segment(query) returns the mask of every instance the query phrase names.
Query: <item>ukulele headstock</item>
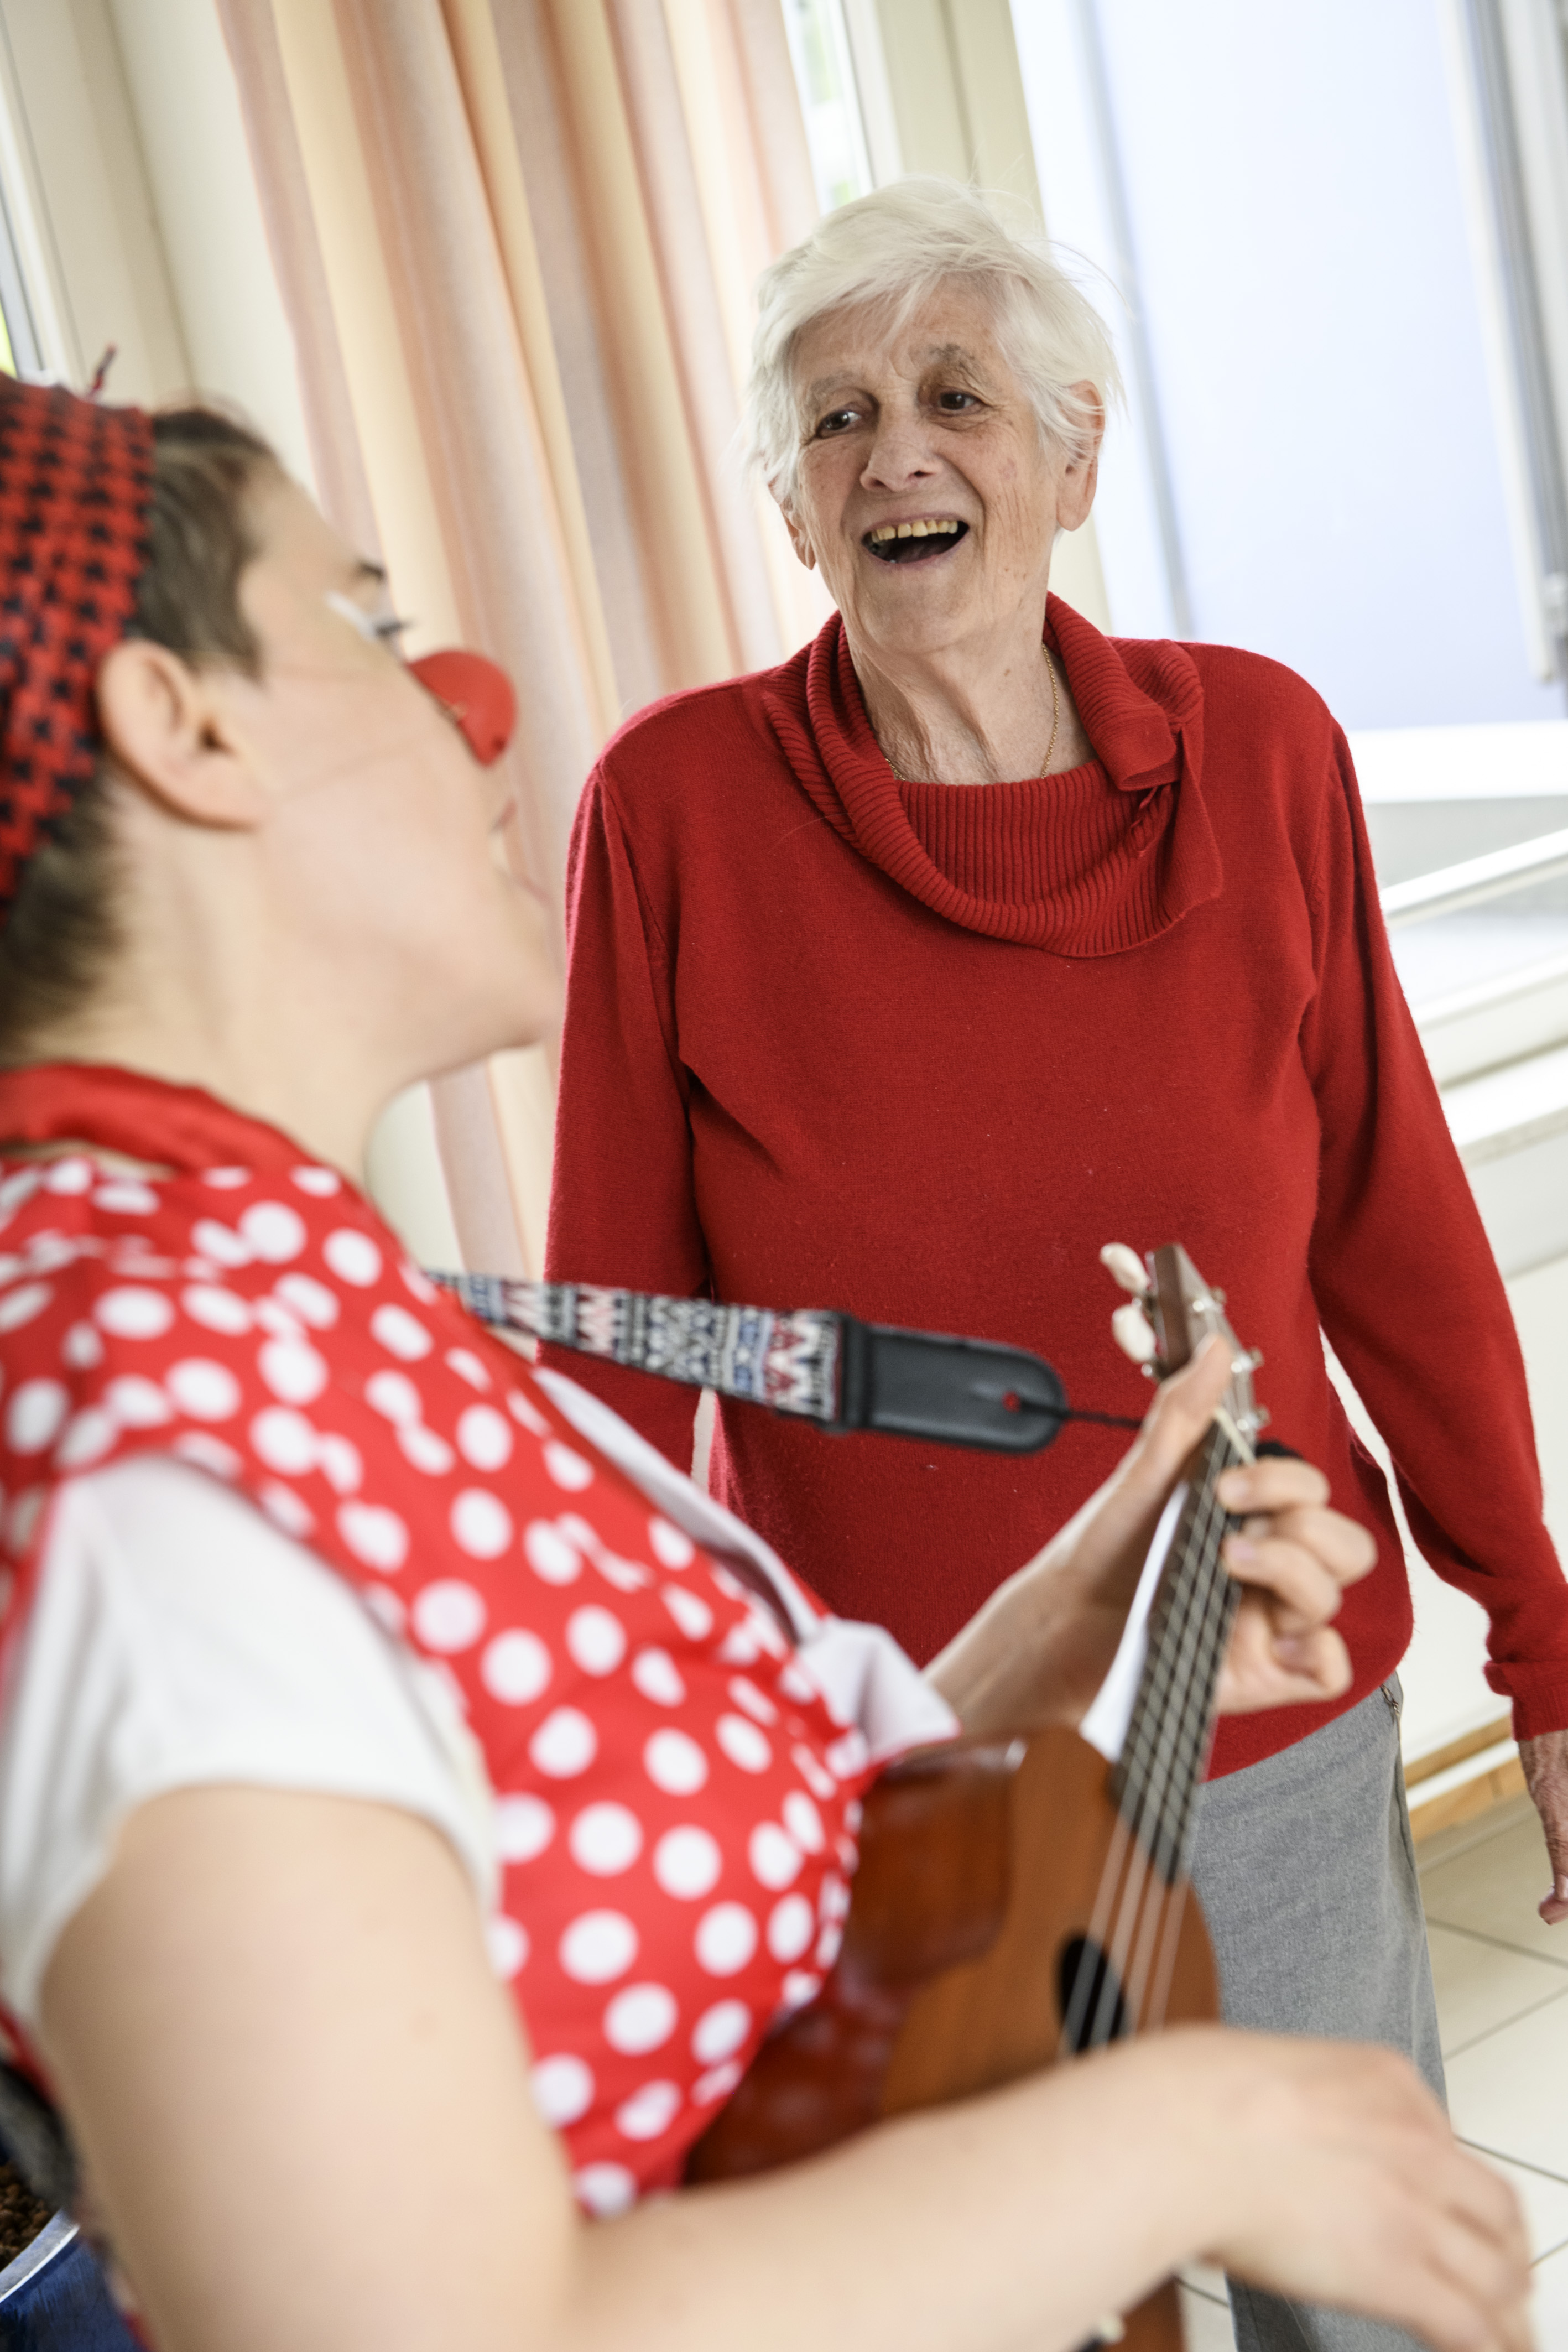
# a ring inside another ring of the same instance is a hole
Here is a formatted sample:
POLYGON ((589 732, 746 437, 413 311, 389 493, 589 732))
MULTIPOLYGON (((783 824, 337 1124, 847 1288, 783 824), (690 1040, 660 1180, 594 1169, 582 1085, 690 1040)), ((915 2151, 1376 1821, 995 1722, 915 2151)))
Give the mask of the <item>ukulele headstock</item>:
POLYGON ((1167 1244, 1141 1259, 1128 1245, 1116 1244, 1103 1249, 1101 1258, 1121 1287, 1132 1294, 1127 1304, 1115 1312, 1112 1322, 1119 1346, 1153 1379, 1163 1379, 1185 1367, 1207 1337, 1217 1333, 1228 1350, 1231 1380, 1220 1408, 1249 1451, 1270 1415, 1255 1400, 1253 1376, 1262 1356, 1243 1347, 1227 1318, 1225 1293, 1206 1281, 1180 1244, 1167 1244))

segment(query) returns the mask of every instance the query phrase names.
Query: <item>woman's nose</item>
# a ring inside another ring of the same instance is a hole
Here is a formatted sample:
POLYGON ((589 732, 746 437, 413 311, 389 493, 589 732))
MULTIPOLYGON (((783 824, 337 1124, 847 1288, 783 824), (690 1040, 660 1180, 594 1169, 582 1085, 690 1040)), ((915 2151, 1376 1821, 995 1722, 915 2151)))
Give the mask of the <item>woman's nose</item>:
POLYGON ((936 467, 924 418, 883 410, 880 415, 862 478, 862 487, 897 489, 930 475, 936 467))
POLYGON ((486 656, 462 649, 441 650, 409 663, 410 672, 446 712, 463 734, 475 759, 484 767, 500 760, 511 739, 517 719, 517 697, 508 675, 486 656))

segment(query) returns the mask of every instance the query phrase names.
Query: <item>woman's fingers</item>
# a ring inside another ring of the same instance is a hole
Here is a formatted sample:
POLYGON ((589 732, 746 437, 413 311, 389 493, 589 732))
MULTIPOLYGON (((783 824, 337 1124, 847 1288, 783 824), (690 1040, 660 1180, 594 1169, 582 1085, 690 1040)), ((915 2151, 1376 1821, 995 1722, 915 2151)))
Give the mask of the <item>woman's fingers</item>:
POLYGON ((1338 1696, 1351 1685, 1353 1671, 1349 1654, 1340 1635, 1329 1627, 1283 1636, 1276 1633, 1262 1604, 1249 1597, 1239 1612, 1215 1696, 1221 1714, 1243 1714, 1285 1705, 1320 1703, 1338 1696))

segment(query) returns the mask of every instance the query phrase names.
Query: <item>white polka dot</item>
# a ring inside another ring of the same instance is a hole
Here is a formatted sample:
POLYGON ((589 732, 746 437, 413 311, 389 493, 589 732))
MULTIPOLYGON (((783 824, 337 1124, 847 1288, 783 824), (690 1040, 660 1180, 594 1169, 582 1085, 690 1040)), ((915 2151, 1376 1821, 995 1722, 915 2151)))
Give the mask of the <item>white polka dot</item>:
POLYGON ((202 1181, 212 1189, 225 1191, 243 1189, 252 1181, 251 1171, 247 1168, 234 1166, 214 1167, 204 1171, 202 1181))
POLYGON ((772 1822, 763 1822, 752 1831, 748 1843, 748 1857, 752 1872, 761 1885, 776 1892, 790 1885, 802 1866, 803 1857, 799 1847, 782 1828, 772 1822))
POLYGON ((763 1725, 770 1725, 778 1721, 778 1708, 752 1682, 743 1676, 732 1677, 728 1686, 728 1693, 734 1704, 763 1725))
POLYGON ((69 1412, 70 1399, 68 1391, 58 1382, 42 1379, 26 1381, 12 1396, 6 1413, 6 1429, 13 1449, 24 1454, 40 1452, 54 1443, 69 1412))
POLYGON ((563 1586, 575 1581, 580 1574, 581 1561, 579 1551, 551 1522, 533 1521, 527 1529, 523 1540, 523 1549, 531 1567, 541 1580, 551 1585, 563 1586))
POLYGON ((492 1406, 476 1403, 464 1411, 457 1423, 456 1439, 459 1450, 473 1467, 488 1474, 504 1466, 512 1454, 514 1443, 511 1429, 504 1416, 492 1406))
POLYGON ((486 1646, 481 1664, 481 1678, 493 1697, 510 1706, 531 1704, 548 1686, 554 1670, 549 1649, 535 1633, 520 1628, 498 1633, 486 1646))
POLYGON ((298 1213, 282 1202, 259 1202, 247 1207, 238 1220, 238 1229, 256 1256, 268 1264, 284 1264, 299 1255, 307 1241, 307 1227, 298 1213))
POLYGON ((649 1572, 634 1563, 625 1560, 601 1547, 594 1555, 594 1563, 598 1573, 616 1590, 622 1592, 640 1591, 652 1581, 649 1572))
POLYGON ((160 1337, 171 1328, 176 1317, 173 1304, 162 1292, 144 1287, 120 1286, 103 1293, 93 1308, 94 1318, 102 1329, 115 1337, 131 1339, 147 1339, 160 1337))
POLYGON ((653 1856, 653 1876, 664 1892, 679 1900, 696 1900, 706 1895, 716 1885, 723 1869, 722 1853, 716 1840, 706 1829, 694 1825, 685 1825, 666 1832, 659 1840, 653 1856))
POLYGON ((402 1638, 405 1633, 407 1613, 406 1609, 401 1599, 389 1586, 378 1585, 361 1589, 359 1597, 369 1612, 395 1638, 402 1638))
POLYGON ((522 1925, 506 1914, 497 1914, 486 1923, 486 1939, 492 1969, 497 1978, 509 1981, 519 1973, 528 1956, 529 1939, 522 1925))
POLYGON ((260 1501, 269 1517, 287 1534, 298 1540, 304 1540, 313 1533, 316 1525, 314 1515, 292 1487, 268 1481, 260 1490, 260 1501))
POLYGON ((53 1194, 62 1196, 80 1195, 89 1190, 95 1179, 96 1171, 90 1160, 79 1156, 63 1158, 50 1167, 42 1180, 45 1188, 53 1194))
POLYGON ((691 2085, 690 2097, 694 2105, 704 2106, 727 2097, 742 2079, 744 2070, 737 2063, 730 2062, 704 2072, 691 2085))
POLYGON ((847 1916, 851 1906, 850 1892, 847 1883, 836 1874, 829 1874, 822 1878, 818 1891, 818 1909, 821 1917, 841 1919, 847 1916))
POLYGON ((392 1353, 407 1361, 418 1360, 430 1352, 434 1343, 425 1327, 403 1307, 392 1304, 384 1304, 375 1308, 370 1327, 376 1340, 392 1353))
POLYGON ((737 1902, 719 1903, 701 1917, 693 1945, 700 1966, 709 1974, 720 1976, 735 1975, 747 1966, 756 1950, 758 1937, 758 1923, 750 1911, 737 1902))
POLYGON ((680 1631, 690 1640, 700 1641, 711 1632, 714 1621, 712 1610, 697 1594, 681 1587, 665 1586, 660 1597, 680 1631))
POLYGON ((128 1374, 110 1381, 104 1390, 103 1403, 122 1428, 141 1428, 161 1426, 172 1418, 172 1406, 161 1387, 150 1379, 128 1374))
POLYGON ((24 1168, 0 1182, 0 1214, 8 1217, 38 1190, 43 1181, 43 1171, 36 1168, 24 1168))
POLYGON ((93 1194, 95 1205, 105 1212, 115 1213, 146 1215, 155 1213, 159 1205, 158 1195, 144 1184, 124 1180, 117 1180, 100 1185, 93 1194))
POLYGON ((322 1255, 329 1268, 340 1280, 354 1287, 363 1288, 373 1285, 381 1276, 382 1263, 381 1252, 370 1236, 350 1227, 333 1231, 323 1243, 322 1255))
POLYGON ((791 1659, 779 1671, 778 1686, 783 1695, 802 1705, 810 1704, 820 1696, 816 1685, 796 1659, 791 1659))
POLYGON ((606 1801, 586 1807, 572 1822, 568 1838, 569 1849, 580 1868, 597 1876, 617 1875, 632 1866, 642 1852, 644 1835, 636 1816, 622 1804, 606 1801))
POLYGON ((222 1333, 237 1336, 249 1332, 253 1323, 251 1308, 246 1301, 233 1292, 213 1285, 195 1284, 184 1288, 181 1297, 181 1306, 186 1316, 199 1326, 222 1333))
POLYGON ((693 2029, 691 2045, 694 2054, 704 2065, 712 2065, 733 2055, 742 2047, 753 2031, 753 2013, 745 2003, 733 1999, 720 2001, 704 2012, 693 2029))
POLYGON ((53 1459, 61 1470, 81 1468, 102 1459, 112 1448, 120 1433, 111 1413, 99 1407, 89 1407, 74 1415, 56 1448, 53 1459))
POLYGON ((561 2053, 537 2062, 530 2072, 530 2090, 536 2108, 547 2124, 559 2129, 580 2119, 591 2106, 595 2088, 593 2074, 584 2061, 574 2054, 561 2053))
POLYGON ((458 1348, 447 1350, 443 1360, 450 1369, 471 1386, 481 1391, 488 1391, 493 1384, 488 1370, 483 1362, 471 1349, 458 1348))
POLYGON ((302 1192, 314 1198, 332 1197, 341 1190, 341 1179, 334 1171, 317 1165, 306 1165, 292 1171, 291 1181, 302 1192))
POLYGON ((675 2084, 664 2080, 645 2084, 615 2109, 615 2125, 624 2137, 640 2142, 654 2140, 664 2136, 683 2105, 682 2094, 675 2084))
POLYGON ((254 1320, 256 1327, 268 1336, 294 1340, 303 1339, 304 1332, 300 1318, 278 1297, 272 1296, 256 1300, 254 1309, 254 1320))
POLYGON ((318 1433, 309 1421, 298 1412, 281 1406, 266 1409, 253 1419, 250 1431, 252 1443, 259 1457, 270 1469, 285 1476, 299 1476, 315 1468, 318 1456, 318 1433))
POLYGON ((799 1959, 810 1945, 816 1931, 817 1924, 812 1906, 804 1895, 793 1894, 785 1896, 774 1907, 769 1916, 767 1932, 768 1946, 772 1956, 780 1962, 789 1963, 799 1959))
POLYGON ((826 1760, 830 1768, 840 1780, 852 1779, 864 1770, 869 1760, 869 1748, 864 1736, 858 1727, 852 1727, 831 1744, 826 1752, 826 1760))
POLYGON ((607 1909, 586 1913, 571 1923, 560 1938, 559 1956, 562 1971, 575 1981, 591 1985, 609 1982, 625 1974, 636 1958, 639 1943, 636 1928, 626 1916, 607 1909))
POLYGON ((614 2218, 629 2210, 637 2200, 637 2185, 633 2175, 624 2168, 609 2162, 595 2162, 574 2173, 571 2183, 580 2204, 596 2219, 614 2218))
POLYGON ((649 1539, 655 1557, 666 1569, 680 1570, 689 1566, 695 1554, 695 1545, 685 1532, 662 1517, 655 1516, 649 1521, 649 1539))
POLYGON ((408 1423, 397 1427, 396 1437, 400 1451, 411 1465, 424 1475, 434 1476, 444 1475, 453 1469, 456 1458, 453 1449, 437 1433, 420 1423, 408 1423))
POLYGON ((586 1674, 599 1677, 612 1672, 622 1662, 627 1646, 625 1633, 618 1619, 606 1609, 592 1604, 575 1610, 566 1628, 567 1646, 575 1663, 586 1674))
POLYGON ((486 1560, 498 1558, 512 1543, 514 1529, 510 1514, 497 1497, 484 1489, 468 1488, 456 1496, 448 1517, 453 1535, 459 1547, 471 1557, 486 1560))
POLYGON ((248 1245, 237 1233, 213 1219, 201 1219, 193 1226, 191 1236, 192 1246, 201 1256, 216 1265, 234 1269, 252 1263, 252 1253, 248 1245))
POLYGON ((343 1503, 336 1516, 337 1528, 346 1546, 361 1562, 384 1574, 401 1570, 408 1555, 410 1538, 404 1522, 391 1509, 361 1502, 343 1503))
POLYGON ((821 1975, 812 1971, 792 1970, 786 1976, 781 1990, 780 2006, 788 2013, 807 2006, 821 1994, 823 1980, 821 1975))
POLYGON ((413 1603, 411 1620, 414 1633, 424 1646, 442 1654, 455 1654, 472 1646, 483 1632, 487 1616, 484 1600, 471 1585, 457 1580, 437 1580, 423 1588, 413 1603))
POLYGON ((826 1841, 821 1816, 812 1800, 802 1791, 791 1790, 784 1798, 781 1809, 785 1823, 794 1843, 808 1853, 818 1853, 823 1850, 826 1841))
POLYGON ((717 1743, 727 1756, 740 1769, 749 1773, 758 1773, 767 1769, 772 1760, 772 1747, 761 1730, 746 1717, 727 1713, 719 1718, 716 1733, 717 1743))
POLYGON ((593 1761, 598 1750, 598 1736, 588 1716, 572 1707, 559 1707, 544 1720, 529 1743, 528 1753, 537 1769, 549 1777, 564 1779, 579 1776, 593 1761))
POLYGON ((601 2028, 611 2047, 624 2054, 640 2056, 664 2045, 673 2033, 678 2018, 678 2004, 665 1987, 650 1983, 628 1987, 615 1996, 605 2011, 601 2028))
POLYGON ((440 1286, 427 1276, 422 1268, 406 1257, 399 1262, 397 1270, 407 1289, 421 1304, 431 1305, 438 1301, 443 1295, 440 1286))
POLYGON ((165 1384, 179 1408, 193 1418, 204 1421, 227 1420, 238 1410, 243 1398, 239 1383, 226 1366, 206 1360, 185 1360, 172 1367, 165 1376, 165 1384))
POLYGON ((640 1651, 631 1668, 631 1677, 636 1688, 653 1703, 664 1706, 676 1706, 683 1702, 686 1694, 685 1682, 669 1654, 662 1648, 654 1647, 640 1651))
MULTIPOLYGON (((18 1328, 36 1318, 50 1303, 53 1294, 50 1286, 40 1282, 25 1283, 0 1298, 0 1332, 8 1332, 18 1328)), ((66 1347, 67 1361, 74 1360, 69 1353, 72 1333, 68 1338, 66 1347)), ((75 1330, 86 1330, 90 1327, 76 1326, 75 1330)))
POLYGON ((556 1484, 568 1491, 579 1491, 590 1485, 593 1476, 592 1465, 564 1444, 557 1440, 546 1444, 542 1452, 545 1467, 556 1484))
POLYGON ((366 1383, 365 1393, 367 1401, 377 1413, 397 1425, 416 1423, 422 1421, 423 1408, 419 1391, 405 1374, 385 1369, 376 1371, 366 1383))
POLYGON ((15 1555, 23 1556, 26 1552, 51 1490, 46 1486, 35 1486, 17 1496, 8 1507, 5 1524, 5 1541, 15 1555))
POLYGON ((708 1776, 708 1762, 700 1746, 685 1733, 670 1727, 653 1734, 643 1750, 644 1768, 654 1785, 670 1794, 687 1795, 703 1787, 708 1776))
MULTIPOLYGON (((791 1759, 814 1796, 821 1802, 836 1800, 838 1792, 837 1783, 810 1748, 801 1743, 791 1748, 791 1759)), ((789 1822, 788 1802, 784 1811, 789 1822)))
POLYGON ((329 1328, 337 1323, 340 1311, 338 1299, 327 1286, 309 1276, 296 1272, 282 1276, 275 1286, 275 1295, 306 1325, 314 1328, 329 1328))
POLYGON ((821 1931, 814 1957, 817 1966, 823 1970, 830 1969, 835 1963, 842 1946, 844 1931, 841 1924, 831 1920, 821 1931))
POLYGON ((334 1492, 340 1496, 347 1496, 357 1492, 363 1481, 363 1464, 358 1449, 341 1434, 329 1433, 320 1439, 318 1450, 318 1464, 334 1492))
POLYGON ((258 1352, 257 1364, 262 1379, 271 1392, 286 1403, 298 1405, 312 1402, 327 1386, 329 1373, 326 1359, 302 1339, 275 1339, 266 1343, 258 1352))
POLYGON ((494 1810, 498 1856, 507 1864, 520 1864, 534 1859, 548 1848, 555 1834, 555 1816, 549 1806, 541 1799, 530 1793, 499 1798, 494 1810))
POLYGON ((235 1449, 204 1431, 183 1432, 174 1440, 171 1450, 179 1458, 227 1482, 237 1478, 244 1465, 240 1455, 235 1449))
POLYGON ((545 1437, 550 1433, 550 1424, 528 1397, 520 1391, 515 1389, 507 1391, 506 1401, 508 1409, 518 1423, 537 1436, 545 1437))

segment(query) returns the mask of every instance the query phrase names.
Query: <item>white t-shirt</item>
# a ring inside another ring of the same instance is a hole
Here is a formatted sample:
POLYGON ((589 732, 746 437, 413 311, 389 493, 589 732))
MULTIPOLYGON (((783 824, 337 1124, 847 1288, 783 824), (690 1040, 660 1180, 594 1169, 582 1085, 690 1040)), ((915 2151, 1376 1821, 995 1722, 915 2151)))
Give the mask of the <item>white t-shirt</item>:
MULTIPOLYGON (((35 1604, 12 1658, 0 1727, 0 1998, 26 2025, 36 2026, 41 1984, 59 1932, 107 1869, 120 1829, 140 1803, 181 1786, 238 1784, 341 1795, 395 1805, 428 1821, 452 1843, 488 1916, 498 1882, 491 1786, 453 1685, 377 1621, 371 1603, 318 1558, 207 1475, 165 1456, 143 1456, 81 1476, 60 1490, 51 1515, 35 1604)), ((800 1643, 800 1660, 841 1721, 860 1726, 873 1759, 953 1735, 956 1720, 883 1629, 817 1619, 771 1551, 597 1401, 557 1373, 539 1374, 559 1410, 666 1514, 716 1555, 762 1571, 800 1643)))

